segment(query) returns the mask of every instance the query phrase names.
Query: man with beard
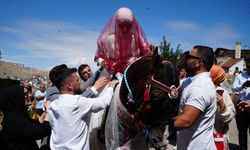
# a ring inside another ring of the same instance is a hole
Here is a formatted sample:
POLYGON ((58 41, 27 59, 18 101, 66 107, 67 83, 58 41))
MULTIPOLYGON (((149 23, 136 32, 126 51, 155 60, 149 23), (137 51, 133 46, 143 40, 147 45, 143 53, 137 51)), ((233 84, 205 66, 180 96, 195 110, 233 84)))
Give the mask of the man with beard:
POLYGON ((50 142, 50 146, 52 150, 57 149, 89 149, 89 133, 88 131, 91 114, 93 112, 97 112, 103 109, 109 105, 113 94, 113 90, 116 82, 111 80, 108 87, 103 95, 97 98, 87 98, 77 94, 81 93, 80 86, 80 80, 76 72, 76 68, 62 68, 57 66, 50 70, 54 72, 54 78, 53 80, 60 93, 59 98, 51 102, 48 111, 50 117, 49 122, 51 126, 52 130, 50 142))
POLYGON ((78 73, 81 79, 85 82, 91 77, 92 77, 93 73, 91 69, 88 64, 81 64, 78 68, 78 73))
MULTIPOLYGON (((81 64, 78 68, 78 73, 80 77, 83 81, 82 83, 81 81, 80 88, 82 91, 83 92, 88 93, 92 93, 88 91, 89 88, 95 84, 99 85, 98 82, 101 82, 97 80, 100 79, 100 75, 103 70, 103 67, 101 67, 93 74, 92 70, 91 69, 88 64, 81 64), (88 92, 85 92, 86 91, 88 92)), ((103 89, 102 88, 102 87, 98 86, 98 88, 103 89)), ((98 90, 100 89, 96 89, 98 90)))
POLYGON ((194 46, 192 50, 188 54, 186 58, 186 69, 187 73, 191 78, 191 83, 186 86, 183 90, 179 106, 179 115, 173 119, 173 126, 176 130, 180 130, 177 136, 177 149, 180 150, 192 149, 193 150, 199 150, 203 149, 210 150, 216 150, 215 144, 213 138, 213 128, 215 116, 216 108, 216 94, 215 87, 210 77, 210 73, 209 72, 212 66, 214 61, 213 49, 205 46, 194 46))

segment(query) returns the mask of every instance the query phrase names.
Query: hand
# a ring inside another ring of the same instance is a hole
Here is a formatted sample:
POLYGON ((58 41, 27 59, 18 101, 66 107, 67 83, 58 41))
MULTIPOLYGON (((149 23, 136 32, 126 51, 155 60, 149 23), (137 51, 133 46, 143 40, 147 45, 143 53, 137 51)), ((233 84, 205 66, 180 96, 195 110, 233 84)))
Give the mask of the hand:
POLYGON ((38 119, 40 123, 43 123, 45 121, 49 121, 49 116, 48 111, 47 111, 49 106, 51 102, 47 100, 48 101, 45 101, 43 105, 44 105, 45 109, 45 110, 42 114, 38 119))
POLYGON ((104 60, 103 59, 100 65, 102 68, 107 68, 108 67, 108 63, 104 60))
POLYGON ((129 60, 128 58, 127 65, 129 65, 136 61, 138 59, 135 57, 131 57, 129 60))
POLYGON ((51 102, 51 101, 48 100, 44 102, 45 111, 47 111, 49 106, 51 102))
POLYGON ((107 85, 109 80, 108 79, 108 78, 104 76, 102 77, 101 77, 97 80, 93 86, 94 86, 96 90, 98 90, 102 88, 107 85))
POLYGON ((101 67, 107 70, 110 74, 114 74, 115 70, 113 68, 109 68, 108 61, 107 63, 104 59, 101 63, 101 67))
POLYGON ((113 80, 111 81, 110 81, 108 86, 113 88, 113 90, 118 82, 117 80, 113 80))
POLYGON ((216 93, 217 102, 217 106, 218 106, 220 112, 223 112, 226 108, 226 106, 224 102, 223 98, 220 94, 216 93))
POLYGON ((240 109, 243 111, 247 111, 250 112, 250 102, 246 101, 240 101, 237 105, 239 108, 240 109))

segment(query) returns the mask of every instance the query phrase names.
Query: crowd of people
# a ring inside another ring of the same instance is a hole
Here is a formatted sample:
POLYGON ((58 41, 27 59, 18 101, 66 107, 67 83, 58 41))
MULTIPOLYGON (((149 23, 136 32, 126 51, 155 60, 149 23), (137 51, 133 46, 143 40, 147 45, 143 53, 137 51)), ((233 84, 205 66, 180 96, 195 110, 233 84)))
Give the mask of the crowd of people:
MULTIPOLYGON (((49 71, 50 86, 41 83, 35 92, 32 83, 7 80, 1 80, 0 93, 0 147, 7 150, 28 150, 45 149, 60 150, 58 149, 86 150, 91 149, 90 142, 90 123, 92 114, 103 110, 109 106, 117 83, 121 82, 122 76, 126 68, 139 58, 145 55, 150 55, 151 51, 145 35, 130 9, 126 8, 120 8, 104 28, 99 37, 97 43, 97 51, 94 59, 100 67, 94 74, 88 64, 83 64, 77 68, 69 68, 65 63, 54 67, 49 71), (36 141, 42 139, 42 143, 39 147, 36 141)), ((183 55, 182 63, 179 67, 179 77, 182 91, 179 102, 178 109, 179 114, 172 119, 171 126, 177 133, 176 145, 178 150, 185 150, 187 149, 198 150, 204 149, 209 150, 229 150, 229 123, 232 119, 236 118, 238 132, 239 146, 239 150, 247 150, 247 137, 250 126, 250 58, 246 59, 246 72, 238 73, 235 77, 233 85, 229 88, 225 86, 226 82, 225 73, 224 69, 215 64, 213 49, 206 46, 197 45, 183 55), (237 103, 233 104, 233 99, 237 99, 237 103)))

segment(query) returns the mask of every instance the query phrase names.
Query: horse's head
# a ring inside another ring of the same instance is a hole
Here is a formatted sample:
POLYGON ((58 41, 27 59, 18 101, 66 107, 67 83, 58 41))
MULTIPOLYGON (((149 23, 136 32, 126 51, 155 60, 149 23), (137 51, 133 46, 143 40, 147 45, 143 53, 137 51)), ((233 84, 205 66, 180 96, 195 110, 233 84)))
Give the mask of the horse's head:
MULTIPOLYGON (((176 68, 171 62, 165 61, 159 56, 156 48, 152 56, 144 56, 135 62, 128 68, 124 71, 124 79, 123 79, 120 91, 120 97, 121 101, 130 113, 135 115, 136 119, 142 120, 145 124, 149 124, 156 119, 158 114, 155 116, 150 116, 154 113, 160 113, 164 111, 170 102, 172 98, 168 95, 170 95, 171 91, 170 87, 173 85, 178 88, 179 82, 176 68)), ((164 115, 163 113, 160 115, 164 115)))

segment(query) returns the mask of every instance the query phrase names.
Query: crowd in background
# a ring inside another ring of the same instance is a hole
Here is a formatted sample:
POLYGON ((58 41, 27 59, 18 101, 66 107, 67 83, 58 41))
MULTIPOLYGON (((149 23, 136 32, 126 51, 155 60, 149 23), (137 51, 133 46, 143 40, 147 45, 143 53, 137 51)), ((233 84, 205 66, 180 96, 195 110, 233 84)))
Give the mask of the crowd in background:
MULTIPOLYGON (((103 30, 98 39, 98 47, 95 60, 100 67, 100 69, 93 73, 90 67, 86 64, 82 64, 78 69, 74 68, 69 68, 64 64, 53 67, 50 71, 49 76, 49 80, 42 77, 34 78, 27 81, 13 81, 12 86, 8 86, 1 83, 0 108, 1 112, 0 116, 1 128, 0 134, 1 146, 5 149, 29 150, 44 149, 97 149, 94 144, 90 142, 89 128, 92 114, 99 112, 109 106, 115 87, 121 80, 126 68, 138 59, 143 56, 151 54, 150 47, 142 30, 133 15, 131 10, 126 8, 120 8, 115 14, 107 25, 103 30), (39 147, 37 141, 43 139, 39 147), (101 92, 106 86, 106 89, 101 92)), ((177 135, 176 144, 178 149, 182 150, 189 149, 205 149, 214 150, 229 149, 229 123, 235 116, 237 125, 239 138, 239 148, 242 150, 247 150, 247 141, 250 124, 250 59, 246 59, 246 72, 238 72, 234 74, 234 80, 232 85, 228 84, 224 70, 214 63, 214 58, 213 49, 206 46, 197 45, 183 55, 184 63, 179 65, 179 75, 182 91, 179 103, 178 115, 174 117, 171 123, 171 127, 176 131, 177 135)))

